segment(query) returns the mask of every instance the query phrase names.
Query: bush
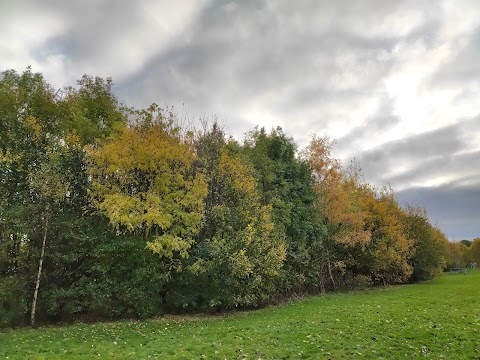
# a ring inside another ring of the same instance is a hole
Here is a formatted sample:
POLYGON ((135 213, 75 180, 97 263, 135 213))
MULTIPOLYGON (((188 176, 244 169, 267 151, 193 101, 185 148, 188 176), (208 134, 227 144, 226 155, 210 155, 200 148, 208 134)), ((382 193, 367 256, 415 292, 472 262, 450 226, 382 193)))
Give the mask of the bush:
POLYGON ((26 299, 26 293, 23 279, 19 276, 9 276, 0 278, 0 328, 3 327, 21 325, 25 324, 28 312, 28 305, 26 299))
POLYGON ((373 283, 372 279, 368 276, 359 274, 360 275, 346 274, 338 283, 338 288, 341 290, 347 290, 364 289, 369 287, 373 285, 373 283))
POLYGON ((42 281, 39 298, 39 312, 46 314, 50 320, 69 320, 76 317, 93 316, 100 318, 132 317, 139 318, 160 314, 162 310, 161 293, 169 277, 169 273, 159 256, 146 249, 146 243, 143 238, 133 235, 118 235, 111 231, 106 224, 89 219, 77 221, 78 226, 74 235, 68 232, 59 232, 56 245, 51 248, 50 255, 45 263, 44 279, 42 281))

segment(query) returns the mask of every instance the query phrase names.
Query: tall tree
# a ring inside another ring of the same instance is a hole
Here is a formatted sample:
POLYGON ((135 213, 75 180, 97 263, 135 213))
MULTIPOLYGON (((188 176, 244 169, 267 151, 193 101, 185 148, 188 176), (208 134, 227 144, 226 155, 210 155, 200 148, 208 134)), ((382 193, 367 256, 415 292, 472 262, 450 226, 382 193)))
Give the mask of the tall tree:
POLYGON ((128 232, 140 234, 144 236, 150 249, 168 259, 173 259, 176 254, 183 258, 188 257, 188 251, 193 241, 194 236, 198 233, 203 215, 203 198, 208 194, 204 174, 193 172, 194 153, 192 148, 175 135, 176 130, 173 124, 165 123, 162 117, 150 117, 157 110, 153 106, 148 112, 144 112, 145 119, 140 118, 138 123, 124 128, 119 135, 108 138, 102 145, 89 147, 87 153, 88 174, 91 176, 90 193, 92 203, 100 213, 106 216, 114 228, 121 232, 128 232))
POLYGON ((414 242, 408 236, 404 229, 402 221, 403 215, 403 211, 396 200, 394 192, 388 188, 384 188, 378 195, 369 199, 368 212, 368 218, 366 224, 372 235, 371 242, 367 245, 364 261, 364 267, 371 276, 375 283, 384 285, 389 284, 406 282, 410 277, 413 271, 410 260, 414 253, 414 242))
POLYGON ((30 189, 31 195, 38 207, 37 211, 41 219, 42 237, 41 251, 39 261, 31 309, 30 323, 32 327, 36 327, 36 316, 37 302, 46 250, 47 244, 47 240, 51 218, 55 215, 59 207, 68 195, 69 190, 68 181, 64 175, 60 170, 59 158, 60 154, 51 152, 45 162, 43 162, 38 170, 30 175, 30 189))
POLYGON ((470 247, 472 245, 472 241, 464 239, 465 240, 462 240, 459 242, 467 246, 468 247, 470 247))
POLYGON ((183 287, 178 290, 178 301, 184 306, 225 308, 241 306, 253 306, 265 303, 272 298, 276 290, 277 282, 285 255, 285 249, 283 238, 275 228, 271 218, 271 206, 261 204, 257 181, 253 176, 253 169, 240 158, 238 143, 226 142, 222 132, 215 123, 211 130, 200 135, 195 142, 198 156, 198 166, 204 169, 207 179, 209 192, 205 200, 205 218, 198 240, 193 249, 188 273, 184 273, 182 281, 183 287))
POLYGON ((0 269, 0 273, 15 277, 18 283, 24 283, 28 287, 33 276, 32 265, 36 258, 37 250, 41 254, 34 283, 34 295, 31 308, 31 324, 35 326, 35 311, 46 245, 49 221, 56 216, 55 207, 66 196, 66 192, 61 170, 54 168, 64 149, 65 142, 61 141, 58 125, 60 120, 57 103, 53 89, 46 82, 41 74, 35 74, 28 68, 22 75, 12 71, 3 72, 0 77, 0 150, 1 175, 0 188, 3 197, 0 203, 0 218, 5 221, 0 231, 0 249, 9 260, 6 268, 0 269))
POLYGON ((433 227, 428 221, 426 210, 422 208, 409 205, 407 208, 404 219, 406 233, 408 237, 414 241, 415 252, 411 260, 413 268, 412 280, 418 281, 431 279, 441 273, 446 265, 448 250, 448 241, 443 233, 438 229, 433 227))
POLYGON ((473 240, 471 246, 469 247, 468 252, 469 262, 476 263, 477 265, 477 267, 480 263, 480 238, 477 238, 473 240))
POLYGON ((470 250, 464 243, 456 242, 448 242, 447 268, 461 268, 467 266, 472 260, 470 256, 470 250))
POLYGON ((313 190, 314 178, 310 167, 307 161, 298 157, 295 143, 292 138, 286 136, 282 129, 278 127, 267 133, 264 128, 256 128, 247 134, 242 148, 242 152, 253 166, 255 177, 258 183, 258 190, 262 204, 272 206, 272 219, 278 232, 284 234, 287 250, 287 255, 282 272, 281 291, 286 295, 315 290, 319 278, 315 275, 318 271, 315 262, 311 261, 314 250, 323 241, 324 227, 315 216, 315 194, 313 190))
POLYGON ((348 175, 342 168, 339 160, 332 157, 333 142, 327 137, 320 138, 315 136, 301 155, 309 162, 315 176, 316 210, 318 218, 327 228, 327 235, 321 247, 317 256, 320 266, 320 273, 321 291, 325 291, 327 277, 331 287, 335 289, 336 283, 334 269, 342 270, 345 266, 345 256, 338 256, 343 252, 349 252, 352 248, 365 246, 370 240, 370 232, 364 228, 366 216, 363 206, 364 188, 359 182, 359 178, 355 172, 348 175))
POLYGON ((69 87, 59 91, 60 103, 60 109, 62 113, 62 120, 59 126, 63 133, 72 134, 76 134, 79 138, 82 145, 93 144, 120 130, 121 126, 125 123, 127 112, 118 101, 112 90, 113 82, 111 78, 104 79, 87 75, 83 75, 81 79, 77 81, 78 88, 69 87))

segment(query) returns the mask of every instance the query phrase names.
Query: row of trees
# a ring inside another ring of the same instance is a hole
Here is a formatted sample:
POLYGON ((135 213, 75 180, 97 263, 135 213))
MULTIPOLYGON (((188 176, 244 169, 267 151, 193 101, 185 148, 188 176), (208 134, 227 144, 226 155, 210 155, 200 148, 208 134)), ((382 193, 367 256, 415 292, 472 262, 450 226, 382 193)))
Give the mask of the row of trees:
POLYGON ((279 128, 269 132, 257 128, 250 132, 241 143, 226 136, 216 123, 190 128, 180 126, 174 114, 154 105, 144 110, 129 109, 120 105, 112 92, 112 81, 84 76, 75 87, 54 91, 42 76, 27 69, 24 73, 2 72, 0 79, 0 312, 0 324, 5 325, 25 323, 28 314, 33 326, 37 319, 53 321, 83 316, 106 317, 146 317, 169 311, 187 311, 191 309, 220 309, 257 306, 291 296, 359 286, 382 285, 429 279, 440 273, 448 262, 454 264, 455 245, 450 244, 440 230, 430 224, 424 210, 418 207, 401 208, 392 189, 377 189, 363 181, 358 165, 354 163, 345 170, 331 154, 332 142, 326 137, 314 137, 307 148, 297 152, 296 143, 279 128))
POLYGON ((463 240, 459 242, 453 242, 449 243, 449 256, 447 265, 451 268, 461 268, 474 266, 476 267, 480 266, 480 238, 477 238, 472 241, 467 240, 463 240))

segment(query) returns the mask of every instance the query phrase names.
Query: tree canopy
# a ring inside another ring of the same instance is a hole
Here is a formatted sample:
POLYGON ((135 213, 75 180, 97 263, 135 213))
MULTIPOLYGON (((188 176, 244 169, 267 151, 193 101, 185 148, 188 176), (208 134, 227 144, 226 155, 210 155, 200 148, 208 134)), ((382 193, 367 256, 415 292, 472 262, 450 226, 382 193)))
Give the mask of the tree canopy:
POLYGON ((130 108, 118 101, 112 89, 113 80, 85 75, 72 87, 54 90, 42 76, 28 68, 21 74, 11 70, 0 74, 0 326, 23 324, 30 318, 31 323, 95 316, 100 318, 139 317, 158 315, 165 311, 215 310, 259 306, 294 296, 374 285, 386 285, 432 279, 448 267, 461 267, 480 262, 480 239, 451 244, 439 229, 431 224, 424 208, 400 205, 392 188, 377 189, 363 179, 359 164, 354 162, 346 168, 331 154, 335 143, 327 137, 315 136, 303 150, 279 127, 269 130, 256 127, 240 141, 227 136, 217 123, 189 128, 184 127, 173 112, 154 105, 142 110, 130 108))

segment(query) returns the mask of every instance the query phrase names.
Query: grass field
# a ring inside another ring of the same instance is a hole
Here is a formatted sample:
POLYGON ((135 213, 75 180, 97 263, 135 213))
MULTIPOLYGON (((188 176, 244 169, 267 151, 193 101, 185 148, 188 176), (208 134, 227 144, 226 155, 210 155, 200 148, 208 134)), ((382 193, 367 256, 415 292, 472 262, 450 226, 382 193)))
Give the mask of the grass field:
POLYGON ((331 294, 321 297, 312 297, 298 302, 251 312, 245 312, 222 316, 167 317, 148 321, 124 321, 120 322, 44 327, 34 330, 26 328, 0 331, 0 359, 146 359, 150 358, 209 359, 344 359, 348 358, 399 359, 423 358, 440 359, 480 359, 480 270, 470 270, 467 275, 457 274, 447 274, 433 281, 422 284, 399 286, 353 293, 331 294))

